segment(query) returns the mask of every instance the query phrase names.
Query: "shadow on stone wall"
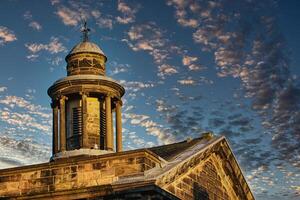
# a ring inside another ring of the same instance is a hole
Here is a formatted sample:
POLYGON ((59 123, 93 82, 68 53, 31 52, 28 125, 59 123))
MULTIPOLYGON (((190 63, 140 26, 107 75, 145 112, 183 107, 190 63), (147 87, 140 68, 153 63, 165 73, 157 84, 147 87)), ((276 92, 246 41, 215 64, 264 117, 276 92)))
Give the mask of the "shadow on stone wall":
POLYGON ((197 183, 194 183, 193 186, 193 195, 195 200, 209 200, 209 195, 205 188, 201 186, 197 183))

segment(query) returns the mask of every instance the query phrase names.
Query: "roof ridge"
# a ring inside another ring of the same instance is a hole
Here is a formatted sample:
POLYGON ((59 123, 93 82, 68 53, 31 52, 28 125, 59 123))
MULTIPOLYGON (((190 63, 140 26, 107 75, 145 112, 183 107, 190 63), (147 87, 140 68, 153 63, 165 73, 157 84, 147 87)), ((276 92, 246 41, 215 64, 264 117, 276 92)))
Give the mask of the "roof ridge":
POLYGON ((206 141, 211 142, 211 140, 216 139, 218 138, 214 138, 208 139, 204 136, 202 136, 198 138, 195 139, 200 139, 200 138, 202 139, 197 141, 194 139, 189 142, 190 144, 192 141, 196 141, 196 142, 187 148, 183 151, 176 155, 172 158, 171 159, 170 161, 173 161, 174 160, 187 151, 188 151, 194 147, 200 142, 204 140, 208 140, 206 141))
POLYGON ((188 150, 193 147, 200 142, 206 141, 207 144, 210 140, 214 140, 223 136, 213 137, 214 138, 209 138, 204 135, 200 136, 202 137, 195 138, 191 140, 188 139, 175 143, 164 145, 148 148, 147 149, 151 151, 168 161, 172 161, 172 160, 188 150))

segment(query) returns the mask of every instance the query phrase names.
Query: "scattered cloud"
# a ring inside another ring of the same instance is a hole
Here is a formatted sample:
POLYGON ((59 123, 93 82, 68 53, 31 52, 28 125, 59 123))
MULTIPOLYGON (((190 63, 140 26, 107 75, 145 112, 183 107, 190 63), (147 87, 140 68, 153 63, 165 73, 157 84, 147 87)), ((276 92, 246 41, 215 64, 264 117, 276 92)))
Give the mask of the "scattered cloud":
POLYGON ((16 40, 17 40, 17 38, 13 31, 7 28, 8 27, 0 26, 0 46, 5 44, 6 43, 12 42, 16 40))
POLYGON ((118 0, 118 11, 122 13, 124 15, 122 16, 118 16, 116 17, 116 21, 121 24, 126 24, 133 23, 135 20, 135 15, 138 11, 139 10, 139 6, 137 5, 133 6, 129 6, 124 0, 118 0))
MULTIPOLYGON (((127 31, 127 38, 122 40, 134 51, 142 51, 146 52, 153 57, 155 64, 157 64, 157 76, 162 79, 164 79, 168 76, 178 74, 180 69, 171 64, 169 64, 170 60, 174 60, 175 55, 182 56, 182 62, 184 66, 187 66, 188 71, 200 71, 206 68, 198 63, 198 57, 190 56, 186 55, 187 50, 184 50, 183 48, 172 43, 172 41, 166 37, 166 31, 157 26, 154 22, 149 22, 147 23, 138 25, 134 25, 130 27, 129 31, 127 31)), ((200 81, 192 80, 181 80, 177 83, 184 84, 188 84, 188 83, 196 85, 198 83, 212 83, 203 77, 200 77, 200 81)), ((180 70, 185 70, 184 68, 180 70)))
POLYGON ((6 107, 12 109, 16 108, 20 108, 25 110, 30 114, 32 114, 49 119, 50 119, 50 114, 47 114, 43 112, 45 111, 49 111, 49 109, 47 108, 41 107, 43 106, 33 104, 29 101, 24 99, 24 98, 16 96, 4 96, 4 98, 0 99, 0 104, 8 106, 6 107))
POLYGON ((222 126, 226 124, 226 123, 223 118, 217 117, 219 118, 215 118, 209 119, 209 126, 213 128, 217 128, 222 126))
POLYGON ((57 15, 62 21, 65 25, 70 26, 77 26, 78 24, 79 23, 85 19, 85 15, 81 16, 80 13, 79 13, 75 11, 70 9, 70 8, 64 6, 60 6, 62 7, 59 7, 56 13, 57 15))
POLYGON ((38 22, 34 21, 33 21, 29 23, 29 26, 35 30, 39 31, 43 28, 42 27, 38 22))
POLYGON ((124 86, 127 91, 133 92, 137 92, 143 89, 150 88, 156 87, 155 86, 155 84, 150 82, 146 83, 137 81, 133 81, 119 80, 120 84, 124 86))
POLYGON ((54 59, 49 59, 49 63, 54 66, 58 66, 62 63, 63 59, 64 58, 57 56, 59 57, 52 58, 54 59))
POLYGON ((32 54, 25 57, 28 58, 26 59, 33 61, 34 61, 40 56, 36 54, 32 54))
POLYGON ((25 97, 30 100, 34 99, 34 95, 36 92, 36 90, 34 89, 27 89, 26 92, 25 97))
POLYGON ((135 132, 130 132, 127 130, 123 131, 124 136, 123 144, 126 144, 126 147, 124 148, 128 149, 145 148, 154 146, 155 144, 154 142, 148 141, 145 140, 141 137, 135 132))
MULTIPOLYGON (((0 159, 0 168, 5 168, 38 163, 43 162, 47 162, 50 156, 51 127, 52 121, 52 116, 49 108, 45 108, 40 105, 33 104, 30 100, 27 100, 22 97, 6 95, 7 96, 0 96, 0 122, 1 126, 0 137, 0 150, 1 154, 0 159)), ((35 93, 35 89, 29 89, 25 92, 32 97, 35 93)))
POLYGON ((86 20, 93 18, 98 26, 102 28, 107 28, 111 29, 113 28, 114 20, 113 16, 104 14, 98 10, 101 8, 100 4, 95 4, 95 6, 90 5, 85 2, 75 1, 71 1, 73 2, 69 2, 69 5, 63 5, 59 3, 57 3, 57 9, 56 14, 62 21, 65 25, 70 26, 77 26, 82 23, 86 20))
POLYGON ((164 129, 165 127, 165 131, 172 135, 174 138, 174 140, 183 140, 187 138, 188 136, 191 137, 195 137, 200 135, 197 135, 203 132, 202 125, 202 118, 203 120, 202 109, 199 107, 194 107, 191 112, 187 109, 179 106, 177 105, 172 105, 168 104, 166 99, 162 98, 156 100, 156 109, 159 114, 160 117, 164 120, 165 124, 164 129))
POLYGON ((163 64, 159 66, 158 69, 158 76, 163 78, 164 80, 165 76, 169 76, 173 74, 177 74, 178 73, 177 69, 173 66, 167 64, 163 64))
POLYGON ((188 27, 195 28, 199 26, 199 22, 198 20, 194 18, 189 18, 188 20, 187 12, 183 9, 186 7, 189 5, 190 5, 190 9, 194 11, 199 10, 194 6, 197 4, 190 4, 190 2, 189 1, 173 0, 168 0, 167 3, 167 5, 171 6, 172 5, 176 8, 175 17, 176 18, 178 23, 183 26, 186 27, 188 27))
POLYGON ((157 123, 150 119, 150 117, 146 115, 143 115, 131 113, 125 113, 124 115, 125 119, 129 119, 131 125, 138 126, 145 128, 147 134, 151 135, 157 138, 158 143, 161 144, 166 144, 174 142, 175 140, 174 136, 170 133, 170 131, 166 129, 161 125, 157 123))
POLYGON ((0 132, 0 149, 1 153, 0 162, 0 167, 1 169, 15 167, 25 165, 29 165, 43 162, 47 162, 50 156, 50 152, 51 148, 49 145, 44 143, 40 144, 37 143, 31 139, 30 138, 17 140, 17 139, 9 137, 5 135, 7 133, 0 132))
POLYGON ((182 54, 183 51, 182 48, 171 43, 171 41, 165 36, 166 32, 159 27, 153 22, 149 22, 147 23, 138 25, 134 25, 130 27, 129 31, 127 31, 127 38, 121 41, 126 42, 129 47, 134 51, 144 51, 153 57, 155 64, 157 64, 157 76, 162 79, 165 79, 166 75, 173 75, 178 73, 178 69, 172 65, 167 62, 176 54, 182 54))
MULTIPOLYGON (((30 88, 25 91, 25 98, 17 96, 1 93, 0 98, 0 122, 1 126, 0 135, 0 150, 1 154, 0 159, 0 168, 5 168, 38 163, 43 162, 47 162, 50 156, 51 146, 50 148, 51 135, 52 115, 50 109, 34 103, 32 101, 36 92, 35 89, 30 88)), ((7 87, 1 87, 3 91, 7 91, 7 87)))
POLYGON ((126 42, 133 51, 148 51, 150 55, 152 55, 156 63, 161 64, 167 59, 169 55, 168 51, 164 50, 166 46, 168 41, 163 35, 164 31, 159 28, 156 24, 151 22, 146 24, 132 26, 127 33, 129 39, 125 39, 122 41, 126 42))
POLYGON ((30 11, 26 11, 23 16, 25 20, 32 20, 33 17, 30 11))
POLYGON ((182 85, 189 85, 194 86, 202 84, 211 84, 215 83, 211 80, 210 80, 203 76, 198 76, 197 79, 191 78, 193 77, 188 77, 185 79, 179 79, 177 82, 182 85))
POLYGON ((92 10, 91 13, 92 16, 97 19, 101 16, 101 12, 98 10, 92 10))
POLYGON ((199 59, 196 57, 188 56, 184 56, 182 60, 183 65, 188 66, 192 64, 193 63, 199 59))
POLYGON ((190 71, 199 71, 205 69, 205 67, 201 66, 202 65, 196 63, 197 60, 198 62, 198 57, 196 57, 184 55, 182 60, 182 64, 185 66, 187 66, 190 71))
POLYGON ((131 113, 131 114, 128 115, 128 118, 131 119, 130 122, 132 125, 138 125, 143 121, 150 118, 148 117, 150 116, 143 115, 139 115, 131 113))
POLYGON ((111 75, 116 75, 120 73, 128 72, 128 70, 129 70, 131 66, 128 64, 120 64, 114 61, 112 63, 111 61, 110 67, 111 71, 111 75))
POLYGON ((37 121, 37 120, 30 115, 28 114, 15 112, 11 112, 8 110, 1 110, 0 120, 16 127, 25 131, 28 130, 33 131, 37 130, 42 131, 45 133, 49 133, 50 132, 50 128, 49 124, 42 124, 38 122, 37 121))
POLYGON ((244 116, 229 116, 233 118, 215 117, 207 122, 229 139, 241 165, 246 171, 254 173, 246 176, 257 196, 263 199, 275 199, 279 197, 283 199, 293 199, 297 193, 293 188, 287 189, 296 182, 286 180, 284 189, 277 183, 279 175, 274 173, 274 169, 269 170, 280 161, 284 160, 284 168, 288 171, 299 168, 300 159, 299 155, 300 121, 300 84, 290 72, 290 64, 288 48, 281 32, 276 23, 276 17, 272 9, 276 6, 273 1, 260 2, 256 1, 246 1, 238 3, 239 11, 229 10, 226 1, 191 1, 187 2, 175 1, 168 1, 168 5, 172 5, 175 10, 175 18, 181 27, 190 27, 193 32, 191 37, 196 45, 197 43, 204 53, 209 53, 213 56, 216 66, 217 76, 234 78, 241 83, 242 95, 247 98, 251 109, 259 115, 252 119, 244 116), (197 19, 199 26, 189 26, 186 22, 191 19, 197 19), (263 130, 258 130, 259 124, 254 131, 253 124, 260 122, 263 130), (271 191, 278 191, 274 196, 271 191), (257 122, 252 121, 258 119, 257 122))
POLYGON ((192 64, 188 66, 188 69, 191 71, 200 71, 205 69, 207 68, 203 66, 198 64, 192 64))
POLYGON ((51 1, 51 5, 59 4, 60 2, 60 0, 51 0, 50 3, 51 1))
POLYGON ((36 21, 33 20, 33 16, 30 11, 26 11, 23 16, 25 20, 29 21, 29 22, 28 26, 37 31, 43 30, 42 29, 42 28, 41 24, 36 21))
POLYGON ((197 85, 197 81, 190 78, 188 79, 186 79, 178 80, 178 84, 179 83, 182 85, 197 85))
POLYGON ((4 86, 0 86, 0 92, 5 92, 7 89, 8 88, 4 86))
POLYGON ((48 44, 38 43, 29 43, 25 44, 25 46, 31 54, 27 56, 28 59, 33 60, 37 58, 40 51, 46 51, 50 53, 51 54, 56 54, 62 52, 66 52, 66 48, 59 40, 59 38, 55 37, 51 37, 50 41, 48 44))
POLYGON ((100 27, 103 28, 107 28, 112 29, 113 27, 113 20, 109 18, 99 18, 101 19, 97 20, 96 24, 100 27))

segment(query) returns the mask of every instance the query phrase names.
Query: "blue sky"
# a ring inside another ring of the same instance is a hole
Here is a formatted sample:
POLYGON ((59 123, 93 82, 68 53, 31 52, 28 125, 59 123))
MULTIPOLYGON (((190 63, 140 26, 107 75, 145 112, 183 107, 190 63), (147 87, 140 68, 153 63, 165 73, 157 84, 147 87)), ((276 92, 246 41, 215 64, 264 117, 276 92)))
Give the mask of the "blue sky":
POLYGON ((91 29, 90 40, 98 44, 108 57, 107 74, 125 86, 127 92, 124 97, 123 118, 124 145, 126 149, 131 149, 164 144, 200 136, 202 132, 212 131, 217 135, 225 135, 229 141, 238 160, 257 199, 300 199, 300 159, 299 155, 300 143, 300 89, 299 80, 300 24, 299 1, 246 0, 242 1, 219 0, 211 1, 178 0, 154 1, 62 1, 58 0, 46 1, 29 1, 9 0, 0 2, 0 53, 1 57, 0 92, 0 168, 24 165, 48 161, 51 150, 51 130, 52 118, 49 98, 46 92, 49 86, 56 80, 66 75, 64 58, 72 47, 81 40, 81 28, 83 20, 87 20, 91 29))

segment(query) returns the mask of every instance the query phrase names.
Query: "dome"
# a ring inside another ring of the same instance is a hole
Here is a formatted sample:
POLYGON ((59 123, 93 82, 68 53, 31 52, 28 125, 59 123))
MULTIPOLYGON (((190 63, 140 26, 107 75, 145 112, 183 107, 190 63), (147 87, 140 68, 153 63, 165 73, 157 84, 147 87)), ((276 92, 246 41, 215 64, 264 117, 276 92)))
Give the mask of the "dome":
POLYGON ((69 55, 73 54, 82 53, 92 53, 103 54, 101 55, 105 56, 104 52, 101 50, 99 46, 94 43, 86 41, 82 41, 84 42, 81 42, 74 47, 73 48, 70 52, 69 55))

